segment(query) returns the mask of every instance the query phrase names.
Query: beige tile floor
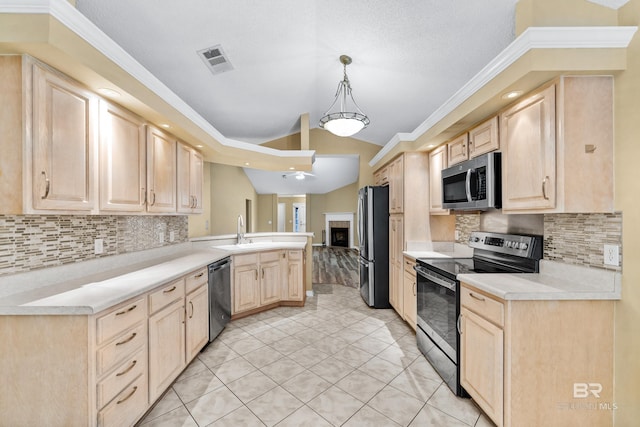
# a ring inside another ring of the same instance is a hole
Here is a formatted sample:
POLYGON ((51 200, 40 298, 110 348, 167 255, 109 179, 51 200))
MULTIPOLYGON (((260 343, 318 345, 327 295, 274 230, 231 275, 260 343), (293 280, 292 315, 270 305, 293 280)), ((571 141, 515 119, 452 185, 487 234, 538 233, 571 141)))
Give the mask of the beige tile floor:
POLYGON ((282 307, 231 322, 217 339, 203 350, 141 422, 143 426, 310 426, 453 426, 488 426, 492 425, 470 400, 456 398, 417 349, 413 330, 405 324, 393 310, 370 309, 362 302, 358 290, 340 285, 323 285, 316 296, 308 299, 302 308, 282 307))

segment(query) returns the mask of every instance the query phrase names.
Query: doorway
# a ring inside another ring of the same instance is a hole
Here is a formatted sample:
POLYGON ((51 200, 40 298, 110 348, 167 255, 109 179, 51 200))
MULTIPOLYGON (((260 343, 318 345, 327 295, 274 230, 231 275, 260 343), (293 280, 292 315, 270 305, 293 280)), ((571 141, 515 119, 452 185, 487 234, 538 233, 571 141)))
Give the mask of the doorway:
POLYGON ((306 232, 306 203, 293 203, 293 232, 306 232))

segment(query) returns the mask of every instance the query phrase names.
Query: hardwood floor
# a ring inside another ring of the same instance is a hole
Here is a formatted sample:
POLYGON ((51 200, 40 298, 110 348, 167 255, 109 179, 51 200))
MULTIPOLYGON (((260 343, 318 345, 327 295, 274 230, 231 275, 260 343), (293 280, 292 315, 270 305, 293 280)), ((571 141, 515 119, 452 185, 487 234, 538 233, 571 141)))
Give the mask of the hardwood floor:
POLYGON ((316 284, 339 284, 354 288, 359 288, 359 271, 358 254, 357 250, 353 249, 338 247, 323 247, 315 246, 313 249, 313 280, 314 288, 318 287, 318 291, 322 291, 316 284))

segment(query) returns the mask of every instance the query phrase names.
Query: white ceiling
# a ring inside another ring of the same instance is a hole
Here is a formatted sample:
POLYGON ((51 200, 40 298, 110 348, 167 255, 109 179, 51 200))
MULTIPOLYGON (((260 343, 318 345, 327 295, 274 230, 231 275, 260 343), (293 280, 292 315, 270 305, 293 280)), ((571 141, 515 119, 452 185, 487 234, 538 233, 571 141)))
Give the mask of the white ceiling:
POLYGON ((302 172, 289 171, 278 173, 248 168, 244 168, 245 173, 251 181, 258 194, 324 194, 356 182, 358 178, 359 164, 359 155, 317 155, 311 171, 305 175, 305 180, 298 180, 294 175, 302 172))
POLYGON ((337 83, 342 77, 341 54, 351 55, 354 63, 347 68, 356 101, 371 120, 371 125, 354 137, 373 144, 384 145, 398 132, 411 132, 448 98, 514 39, 514 14, 516 0, 329 0, 321 1, 279 0, 191 0, 187 2, 147 0, 77 0, 77 8, 228 138, 253 143, 262 143, 299 131, 299 116, 308 111, 312 129, 333 101, 337 83), (234 66, 232 71, 216 75, 210 72, 196 52, 220 43, 234 66))

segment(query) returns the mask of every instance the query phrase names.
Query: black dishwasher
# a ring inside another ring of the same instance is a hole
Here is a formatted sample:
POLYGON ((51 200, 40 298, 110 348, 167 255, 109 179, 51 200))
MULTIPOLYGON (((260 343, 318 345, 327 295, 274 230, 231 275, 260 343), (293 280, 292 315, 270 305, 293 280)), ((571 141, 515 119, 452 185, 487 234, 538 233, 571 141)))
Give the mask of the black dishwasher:
POLYGON ((231 263, 230 256, 211 264, 208 267, 209 301, 209 342, 211 342, 218 336, 230 319, 231 315, 231 296, 230 269, 231 263))

